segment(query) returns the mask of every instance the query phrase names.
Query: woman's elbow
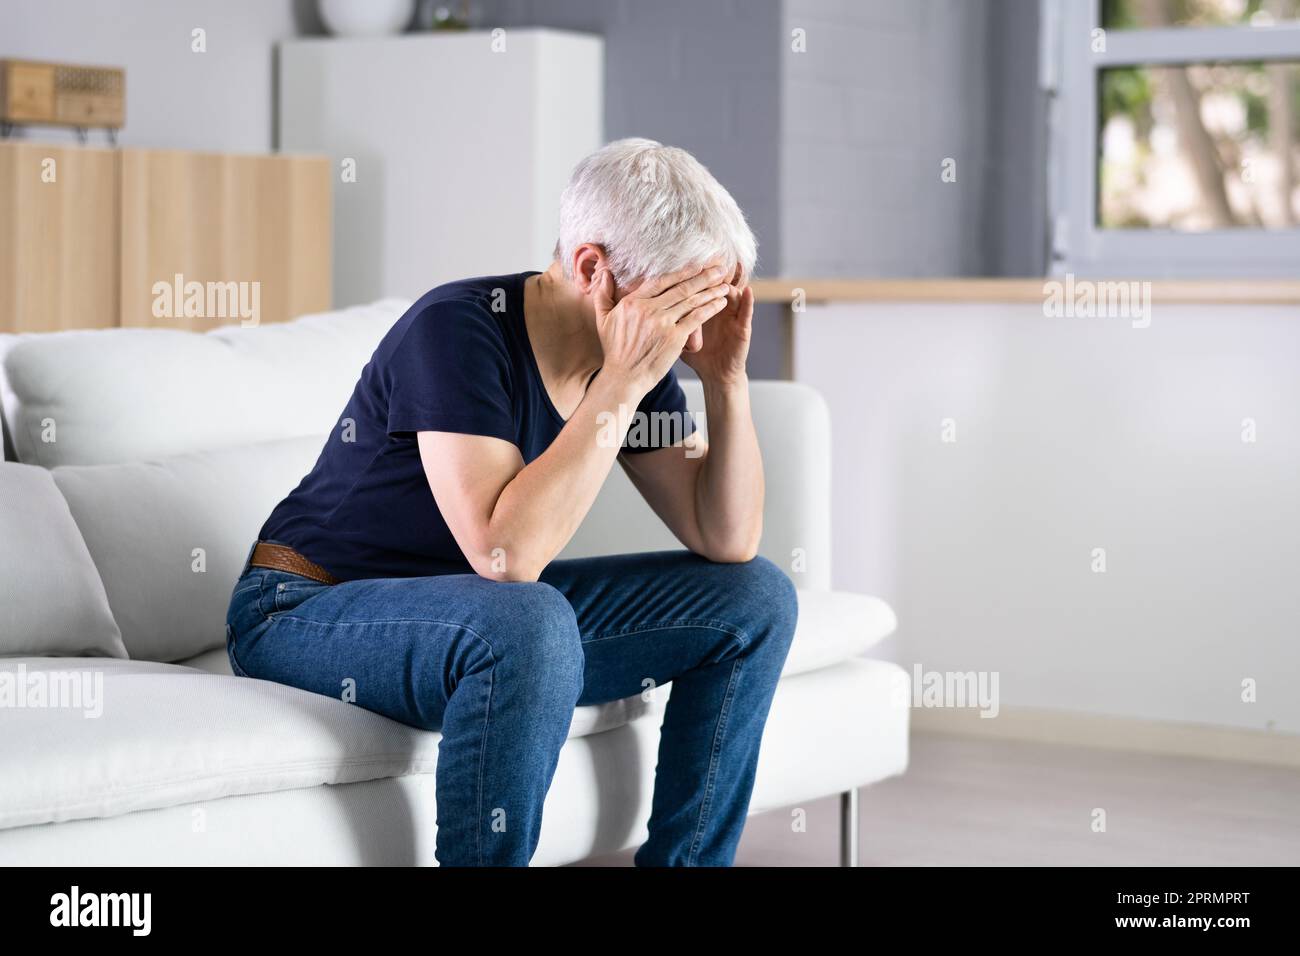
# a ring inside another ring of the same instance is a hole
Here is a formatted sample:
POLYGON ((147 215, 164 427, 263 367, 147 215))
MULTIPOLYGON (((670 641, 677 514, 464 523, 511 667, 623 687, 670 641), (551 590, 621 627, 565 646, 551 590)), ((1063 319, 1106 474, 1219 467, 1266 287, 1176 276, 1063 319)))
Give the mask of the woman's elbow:
POLYGON ((537 582, 545 565, 530 556, 518 553, 514 549, 499 547, 474 549, 469 560, 472 568, 477 575, 488 580, 505 583, 514 582, 537 582))
POLYGON ((744 548, 746 549, 717 550, 705 555, 710 561, 717 563, 746 563, 754 559, 758 553, 757 548, 744 548))
POLYGON ((717 542, 706 542, 700 552, 702 556, 716 563, 746 563, 758 556, 760 535, 755 534, 748 538, 737 536, 730 540, 717 542))
POLYGON ((501 570, 497 570, 490 568, 475 568, 475 572, 481 577, 498 583, 530 583, 537 582, 540 577, 540 571, 532 569, 512 568, 501 570))

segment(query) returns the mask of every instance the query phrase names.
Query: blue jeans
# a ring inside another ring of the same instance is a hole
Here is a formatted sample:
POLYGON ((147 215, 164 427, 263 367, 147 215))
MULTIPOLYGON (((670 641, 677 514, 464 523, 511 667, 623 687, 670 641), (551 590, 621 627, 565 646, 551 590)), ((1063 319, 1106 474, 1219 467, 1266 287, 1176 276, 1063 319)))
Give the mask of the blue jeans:
POLYGON ((271 680, 338 699, 350 687, 358 705, 418 728, 441 731, 436 780, 438 861, 442 865, 526 865, 538 844, 543 804, 576 707, 627 698, 672 681, 673 687, 663 720, 647 839, 634 856, 638 866, 730 866, 745 823, 766 716, 793 636, 797 612, 794 587, 783 571, 762 557, 743 564, 716 564, 685 551, 554 561, 537 582, 499 583, 472 574, 352 581, 329 587, 291 573, 246 567, 235 588, 228 616, 228 653, 236 675, 271 680))

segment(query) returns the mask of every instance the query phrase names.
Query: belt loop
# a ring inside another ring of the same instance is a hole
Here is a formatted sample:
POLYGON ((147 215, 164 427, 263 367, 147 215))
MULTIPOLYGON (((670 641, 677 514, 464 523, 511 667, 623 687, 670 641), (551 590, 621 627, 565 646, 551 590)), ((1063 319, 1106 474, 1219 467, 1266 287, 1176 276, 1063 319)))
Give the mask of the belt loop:
POLYGON ((255 541, 248 550, 244 564, 239 576, 242 578, 250 569, 250 565, 253 554, 259 542, 255 541))

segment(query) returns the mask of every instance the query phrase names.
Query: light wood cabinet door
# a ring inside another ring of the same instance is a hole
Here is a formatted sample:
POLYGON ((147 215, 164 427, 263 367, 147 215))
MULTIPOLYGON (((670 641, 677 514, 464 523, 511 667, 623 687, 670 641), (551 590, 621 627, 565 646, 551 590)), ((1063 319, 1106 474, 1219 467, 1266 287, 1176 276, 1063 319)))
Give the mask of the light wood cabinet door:
POLYGON ((159 150, 128 150, 123 153, 121 212, 122 222, 121 325, 205 330, 229 323, 277 322, 330 307, 330 181, 327 161, 314 157, 228 155, 159 150), (202 289, 203 302, 195 309, 194 284, 202 289))
POLYGON ((329 162, 322 157, 213 154, 163 150, 107 150, 22 143, 0 143, 0 333, 133 326, 204 330, 223 324, 280 322, 331 307, 331 190, 329 162))
POLYGON ((0 332, 35 332, 104 327, 117 324, 120 274, 118 202, 121 155, 118 151, 21 143, 0 143, 0 332))

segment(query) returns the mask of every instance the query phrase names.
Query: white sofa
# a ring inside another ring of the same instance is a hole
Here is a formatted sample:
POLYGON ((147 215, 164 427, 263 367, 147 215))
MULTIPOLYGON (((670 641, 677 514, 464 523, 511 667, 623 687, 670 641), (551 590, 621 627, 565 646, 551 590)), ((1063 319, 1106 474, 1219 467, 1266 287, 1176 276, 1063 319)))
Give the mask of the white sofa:
MULTIPOLYGON (((18 462, 0 463, 0 864, 433 864, 435 828, 434 778, 440 734, 417 730, 337 700, 231 674, 224 646, 225 604, 249 547, 269 509, 307 472, 374 345, 407 304, 390 300, 277 325, 200 334, 157 330, 119 330, 2 337, 4 412, 18 462)), ((907 678, 900 668, 862 655, 895 627, 892 611, 879 599, 830 591, 829 425, 823 400, 806 386, 761 382, 753 385, 753 405, 766 461, 768 492, 763 553, 791 573, 799 588, 801 621, 765 734, 751 810, 755 813, 842 793, 844 863, 856 861, 856 788, 902 773, 907 763, 907 678)), ((536 864, 561 864, 635 845, 645 836, 661 714, 670 686, 649 701, 638 698, 578 710, 548 797, 536 864)), ((566 555, 677 547, 617 469, 566 555)), ((690 402, 699 407, 700 390, 685 382, 690 402)))

